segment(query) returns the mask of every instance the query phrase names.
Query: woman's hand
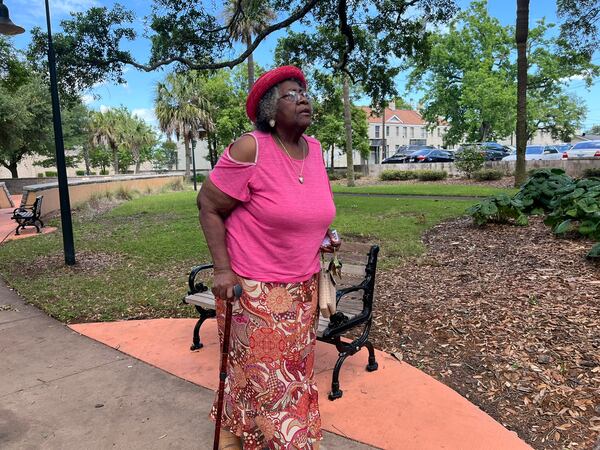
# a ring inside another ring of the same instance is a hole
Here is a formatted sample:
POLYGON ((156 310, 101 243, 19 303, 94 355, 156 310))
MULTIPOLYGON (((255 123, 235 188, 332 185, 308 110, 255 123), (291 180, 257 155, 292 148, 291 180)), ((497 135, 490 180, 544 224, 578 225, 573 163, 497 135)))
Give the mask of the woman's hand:
POLYGON ((234 295, 233 287, 237 284, 241 284, 237 276, 231 269, 227 268, 228 269, 214 269, 213 282, 213 286, 211 290, 214 296, 223 299, 232 299, 234 295))
POLYGON ((341 245, 341 240, 336 230, 328 229, 324 240, 320 248, 321 251, 325 253, 332 253, 336 250, 338 250, 341 245))

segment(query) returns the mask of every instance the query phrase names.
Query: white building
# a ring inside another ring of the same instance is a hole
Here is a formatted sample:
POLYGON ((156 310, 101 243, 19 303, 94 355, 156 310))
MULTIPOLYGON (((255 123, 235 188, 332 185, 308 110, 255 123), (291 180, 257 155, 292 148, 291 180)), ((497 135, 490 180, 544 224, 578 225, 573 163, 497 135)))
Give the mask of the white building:
POLYGON ((444 145, 443 138, 449 127, 443 123, 429 130, 427 124, 418 112, 413 110, 400 110, 395 108, 394 101, 385 110, 384 121, 380 115, 375 115, 369 107, 361 107, 366 113, 369 124, 368 133, 371 151, 370 163, 378 163, 383 159, 394 154, 403 145, 432 145, 440 148, 444 145), (385 148, 381 147, 385 141, 385 148))

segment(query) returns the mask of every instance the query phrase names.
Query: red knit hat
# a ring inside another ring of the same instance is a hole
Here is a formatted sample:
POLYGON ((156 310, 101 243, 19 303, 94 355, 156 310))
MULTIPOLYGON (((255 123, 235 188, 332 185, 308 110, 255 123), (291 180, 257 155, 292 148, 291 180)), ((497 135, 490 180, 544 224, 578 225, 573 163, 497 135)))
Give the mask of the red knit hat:
POLYGON ((247 115, 252 122, 255 123, 257 119, 257 111, 260 100, 269 89, 283 81, 293 78, 298 79, 301 83, 303 88, 306 89, 306 80, 304 74, 298 67, 292 66, 281 66, 265 73, 258 78, 252 87, 248 95, 246 103, 246 109, 247 115))

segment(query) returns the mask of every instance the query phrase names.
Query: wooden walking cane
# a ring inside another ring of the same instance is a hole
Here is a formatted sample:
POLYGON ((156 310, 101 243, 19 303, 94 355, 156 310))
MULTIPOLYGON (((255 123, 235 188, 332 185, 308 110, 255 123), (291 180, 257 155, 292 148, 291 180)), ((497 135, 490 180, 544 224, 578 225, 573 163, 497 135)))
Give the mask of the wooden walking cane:
MULTIPOLYGON (((231 322, 232 316, 232 309, 233 299, 225 299, 226 303, 226 308, 224 329, 219 379, 220 378, 219 384, 215 430, 213 450, 219 450, 220 433, 224 399, 224 394, 225 382, 227 375, 227 366, 229 347, 231 322)), ((240 285, 235 285, 233 288, 235 300, 241 297, 243 290, 240 285)))

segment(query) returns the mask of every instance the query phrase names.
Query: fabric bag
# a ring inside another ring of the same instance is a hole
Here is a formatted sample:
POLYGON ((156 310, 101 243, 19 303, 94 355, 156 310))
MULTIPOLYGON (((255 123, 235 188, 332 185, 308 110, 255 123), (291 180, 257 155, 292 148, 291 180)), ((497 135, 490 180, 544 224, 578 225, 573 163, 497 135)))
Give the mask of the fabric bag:
POLYGON ((337 250, 334 250, 333 259, 326 264, 323 251, 321 254, 321 269, 319 273, 318 287, 319 307, 321 314, 324 318, 328 318, 336 313, 336 284, 334 276, 341 278, 341 271, 342 265, 337 256, 337 250))
POLYGON ((325 318, 328 318, 336 312, 336 289, 333 277, 328 268, 322 267, 319 273, 318 288, 319 307, 321 315, 325 318))

